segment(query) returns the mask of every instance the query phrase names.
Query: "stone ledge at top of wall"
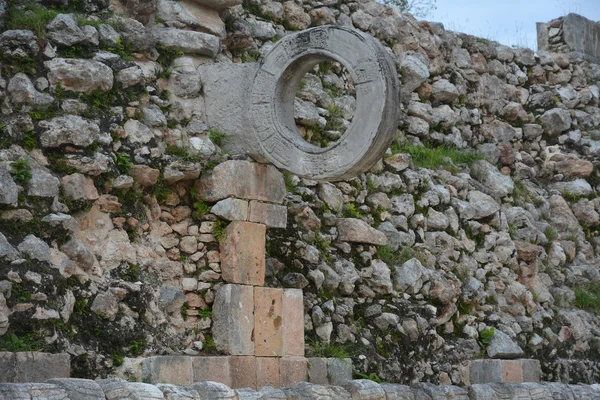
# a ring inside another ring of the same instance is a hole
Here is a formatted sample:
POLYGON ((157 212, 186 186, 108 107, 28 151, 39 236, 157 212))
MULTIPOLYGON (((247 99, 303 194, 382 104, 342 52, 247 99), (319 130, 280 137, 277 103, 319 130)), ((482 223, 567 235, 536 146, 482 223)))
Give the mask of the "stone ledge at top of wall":
POLYGON ((169 49, 174 50, 181 51, 187 54, 195 54, 209 56, 213 58, 220 52, 220 38, 216 36, 200 32, 170 28, 152 28, 151 33, 157 43, 169 49))
POLYGON ((195 186, 197 195, 207 201, 215 202, 231 196, 242 199, 264 201, 281 204, 287 192, 283 176, 276 168, 270 165, 238 160, 231 160, 220 164, 212 171, 197 180, 195 186))

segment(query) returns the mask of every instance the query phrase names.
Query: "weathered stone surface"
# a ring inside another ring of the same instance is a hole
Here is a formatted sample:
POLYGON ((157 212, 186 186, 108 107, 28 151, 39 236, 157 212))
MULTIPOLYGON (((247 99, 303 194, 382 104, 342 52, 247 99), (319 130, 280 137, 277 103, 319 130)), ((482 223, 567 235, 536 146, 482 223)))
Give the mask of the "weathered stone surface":
POLYGON ((513 193, 514 183, 510 176, 503 175, 495 166, 484 160, 479 160, 474 163, 471 169, 474 177, 478 180, 490 190, 498 196, 503 197, 513 193))
POLYGON ((304 312, 303 293, 301 289, 283 289, 283 337, 282 356, 304 356, 304 351, 305 347, 304 340, 304 312))
POLYGON ((50 248, 46 242, 38 238, 32 234, 28 234, 18 246, 18 250, 22 253, 33 259, 40 261, 50 261, 50 248))
POLYGON ((225 235, 221 245, 221 266, 223 278, 226 282, 261 286, 264 284, 265 272, 265 243, 266 227, 261 224, 239 221, 232 221, 230 225, 226 228, 225 235))
POLYGON ((321 358, 314 357, 310 358, 307 358, 307 366, 308 382, 320 385, 325 385, 329 384, 327 362, 327 358, 321 358))
POLYGON ((187 301, 187 298, 181 289, 173 287, 162 287, 160 290, 158 305, 167 312, 170 313, 179 312, 184 303, 187 301))
POLYGON ((253 200, 249 204, 249 212, 248 221, 263 224, 267 226, 267 228, 286 228, 287 224, 287 207, 280 205, 260 202, 253 200))
POLYGON ((307 378, 307 359, 302 357, 283 357, 279 359, 280 363, 280 382, 282 387, 291 387, 296 385, 301 382, 305 382, 307 378))
POLYGON ((61 185, 64 195, 73 200, 95 200, 99 198, 99 194, 94 184, 92 179, 81 174, 77 173, 64 176, 61 181, 61 185))
POLYGON ((257 376, 256 381, 256 387, 261 388, 265 386, 271 386, 276 388, 280 387, 279 362, 279 358, 267 357, 256 357, 256 372, 257 376))
POLYGON ((451 102, 459 97, 459 93, 455 85, 454 85, 445 79, 441 79, 435 82, 434 82, 432 86, 433 92, 432 92, 434 99, 443 102, 451 102))
POLYGON ((220 164, 211 171, 211 173, 204 175, 196 183, 197 193, 207 201, 217 201, 232 196, 243 199, 252 200, 258 200, 281 204, 286 193, 283 176, 277 169, 272 166, 268 165, 236 160, 231 160, 220 164))
POLYGON ((228 400, 232 400, 236 399, 236 394, 234 390, 227 386, 221 383, 213 382, 197 382, 192 385, 193 389, 197 391, 201 399, 210 399, 221 400, 219 399, 228 400))
POLYGON ((490 358, 494 358, 509 359, 516 358, 523 355, 523 351, 518 344, 517 344, 506 334, 500 330, 496 329, 494 334, 487 347, 486 352, 490 358))
POLYGON ((104 395, 102 388, 93 380, 70 378, 72 379, 64 379, 68 377, 62 378, 56 378, 47 380, 46 383, 53 384, 61 388, 66 392, 69 399, 101 399, 104 395))
POLYGON ((144 382, 156 384, 156 383, 165 382, 172 384, 185 385, 191 385, 194 381, 192 365, 192 358, 186 356, 176 355, 174 356, 155 356, 144 359, 141 364, 142 374, 142 378, 144 382))
POLYGON ((179 22, 194 28, 199 28, 212 34, 222 37, 225 35, 225 25, 219 16, 217 11, 204 5, 199 2, 187 1, 178 2, 166 0, 161 0, 157 2, 157 17, 166 22, 175 21, 179 22))
POLYGON ((76 16, 73 14, 58 14, 53 20, 48 23, 46 27, 48 39, 55 44, 60 46, 69 47, 81 42, 85 41, 86 37, 85 33, 79 28, 76 16))
POLYGON ((187 54, 195 54, 209 56, 214 58, 220 52, 220 39, 216 36, 200 32, 170 28, 153 28, 152 34, 156 42, 172 50, 181 51, 187 54))
POLYGON ((0 352, 0 381, 5 382, 21 383, 32 382, 43 382, 49 379, 56 378, 68 378, 70 375, 70 356, 66 353, 55 354, 36 352, 19 352, 15 353, 9 352, 0 352))
POLYGON ((18 201, 18 188, 13 179, 11 175, 6 168, 0 166, 0 204, 11 205, 15 205, 18 201))
POLYGON ((337 220, 337 225, 339 233, 338 239, 341 241, 365 243, 379 245, 383 245, 387 244, 388 240, 385 234, 373 228, 363 221, 355 218, 341 218, 337 220))
POLYGON ((42 130, 40 137, 40 142, 43 147, 47 147, 54 148, 64 144, 71 144, 76 146, 85 147, 90 145, 99 138, 100 130, 97 124, 75 115, 63 115, 47 120, 41 121, 39 125, 42 130))
MULTIPOLYGON (((394 64, 387 53, 375 39, 358 31, 337 26, 315 27, 303 33, 289 35, 278 41, 259 65, 228 66, 224 68, 207 65, 199 69, 205 85, 206 110, 208 123, 226 132, 229 138, 228 151, 250 154, 303 177, 327 180, 337 180, 351 177, 372 167, 381 157, 392 141, 397 126, 398 80, 394 64), (325 150, 317 151, 299 135, 297 129, 287 122, 293 120, 295 99, 293 90, 304 76, 306 70, 299 68, 286 68, 298 60, 309 63, 321 61, 321 52, 323 47, 332 54, 340 53, 340 58, 347 61, 346 67, 359 78, 355 84, 359 94, 352 126, 339 141, 325 150), (281 104, 279 113, 272 113, 270 104, 281 104), (297 42, 297 35, 302 35, 303 39, 297 42), (226 100, 222 93, 230 93, 226 100), (347 53, 346 48, 354 49, 347 53)), ((292 2, 286 2, 284 6, 288 20, 304 10, 292 2), (298 8, 298 13, 289 14, 292 8, 298 8)))
POLYGON ((329 384, 336 385, 342 385, 346 382, 352 379, 352 363, 351 359, 347 358, 344 359, 332 358, 327 359, 328 367, 328 372, 329 384))
POLYGON ((32 167, 32 177, 28 184, 27 194, 30 196, 35 196, 53 198, 59 195, 59 179, 54 176, 44 169, 36 167, 32 167))
POLYGON ((283 313, 283 289, 256 287, 254 290, 254 327, 255 355, 258 357, 275 357, 283 355, 283 337, 284 331, 283 327, 285 323, 283 313))
POLYGON ((568 110, 558 108, 554 108, 545 112, 542 116, 540 116, 541 123, 546 133, 551 136, 556 136, 570 128, 572 121, 570 113, 568 110))
POLYGON ((109 67, 97 61, 76 59, 55 58, 44 63, 45 66, 48 70, 48 79, 51 85, 55 85, 60 82, 64 89, 79 92, 87 92, 95 90, 99 90, 105 92, 111 90, 113 86, 113 72, 109 67))
POLYGON ((10 96, 11 103, 16 106, 24 105, 41 106, 46 106, 54 101, 53 97, 47 94, 39 92, 35 87, 27 75, 22 73, 18 73, 11 78, 7 87, 7 92, 10 96))
POLYGON ((342 385, 347 391, 351 394, 352 398, 368 399, 377 400, 384 400, 387 398, 385 392, 381 386, 375 382, 367 379, 358 379, 349 381, 342 385))
POLYGON ((128 140, 134 143, 138 143, 145 144, 154 138, 154 134, 152 130, 145 125, 139 121, 134 119, 129 119, 124 125, 124 129, 128 140))
POLYGON ((165 400, 195 400, 200 399, 200 396, 196 390, 185 387, 175 385, 167 384, 158 384, 157 386, 159 390, 163 393, 165 400))
POLYGON ((600 57, 600 50, 597 39, 600 34, 600 29, 597 22, 592 21, 580 15, 570 13, 563 18, 562 26, 564 42, 568 45, 570 50, 583 53, 593 57, 600 57))
MULTIPOLYGON (((247 201, 231 197, 218 201, 211 209, 211 213, 212 213, 222 218, 232 221, 236 220, 243 221, 248 220, 248 209, 249 205, 247 201)), ((261 222, 259 221, 251 221, 254 222, 261 222)))
POLYGON ((31 30, 6 30, 0 36, 0 49, 4 55, 8 57, 19 56, 24 57, 29 56, 36 57, 39 52, 39 48, 36 35, 31 30))
POLYGON ((235 389, 244 388, 251 388, 256 389, 257 383, 257 373, 256 369, 257 365, 256 357, 252 356, 230 356, 230 371, 232 383, 231 387, 235 389))
POLYGON ((203 357, 192 357, 193 382, 208 381, 212 381, 221 383, 230 386, 232 385, 230 371, 230 357, 226 356, 210 357, 212 356, 205 356, 203 357))
POLYGON ((225 8, 233 7, 233 6, 241 4, 243 2, 240 0, 192 0, 197 3, 208 7, 217 10, 221 10, 225 8))
POLYGON ((129 169, 129 173, 134 179, 134 183, 142 187, 150 186, 156 184, 160 175, 160 170, 158 169, 152 168, 146 165, 134 165, 129 169))
POLYGON ((511 383, 534 382, 539 382, 541 373, 540 364, 538 360, 521 359, 517 360, 499 360, 484 359, 480 360, 472 360, 470 363, 470 384, 491 383, 511 383))
POLYGON ((227 284, 221 287, 217 292, 213 307, 213 325, 212 329, 214 342, 218 350, 233 355, 254 355, 255 351, 254 338, 254 292, 252 286, 227 284))

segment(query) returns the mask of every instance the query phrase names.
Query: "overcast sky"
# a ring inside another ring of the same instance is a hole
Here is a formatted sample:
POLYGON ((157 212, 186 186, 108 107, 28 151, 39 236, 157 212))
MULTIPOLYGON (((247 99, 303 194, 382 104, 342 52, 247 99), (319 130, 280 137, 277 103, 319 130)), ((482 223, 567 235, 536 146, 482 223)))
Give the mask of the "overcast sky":
POLYGON ((553 19, 571 12, 579 14, 594 21, 600 21, 600 0, 437 0, 437 9, 424 19, 431 21, 442 22, 447 29, 466 33, 488 39, 497 41, 503 44, 527 47, 537 50, 536 27, 535 22, 547 22, 553 19))

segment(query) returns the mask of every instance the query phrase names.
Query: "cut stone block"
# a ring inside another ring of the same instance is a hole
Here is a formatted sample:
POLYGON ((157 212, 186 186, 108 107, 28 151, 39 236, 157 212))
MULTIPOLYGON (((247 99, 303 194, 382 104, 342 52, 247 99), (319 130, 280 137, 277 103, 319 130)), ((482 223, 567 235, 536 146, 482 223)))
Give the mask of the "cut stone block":
POLYGON ((305 382, 307 379, 307 359, 303 357, 284 357, 280 359, 280 381, 281 387, 291 387, 301 382, 305 382))
POLYGON ((329 384, 328 377, 327 358, 307 358, 307 364, 308 382, 315 384, 321 385, 325 385, 329 384))
POLYGON ((252 286, 227 284, 221 287, 217 292, 213 306, 213 325, 212 329, 214 342, 218 350, 233 355, 254 355, 255 349, 253 336, 254 326, 254 291, 252 286))
POLYGON ((375 382, 371 380, 365 379, 360 379, 356 380, 351 380, 346 382, 343 386, 351 395, 353 400, 354 399, 386 400, 386 394, 382 386, 375 382))
POLYGON ((53 354, 38 352, 19 352, 15 353, 9 352, 0 352, 0 382, 24 383, 35 382, 43 382, 49 379, 56 378, 66 378, 70 377, 70 357, 67 353, 53 354))
POLYGON ((287 207, 280 205, 265 203, 257 201, 250 201, 249 214, 249 221, 264 224, 268 227, 273 228, 286 228, 287 224, 287 207))
POLYGON ((470 384, 491 383, 510 383, 539 382, 541 373, 540 361, 528 359, 512 360, 483 359, 481 360, 474 360, 470 362, 470 384))
POLYGON ((284 289, 283 294, 283 308, 284 312, 283 317, 283 356, 304 356, 305 347, 304 338, 304 312, 303 293, 301 289, 284 289))
POLYGON ((221 383, 213 382, 197 382, 193 384, 191 388, 195 390, 199 395, 201 399, 232 399, 232 400, 237 398, 235 391, 229 387, 221 383))
POLYGON ((170 384, 189 385, 194 383, 191 357, 185 356, 155 356, 144 359, 141 364, 142 374, 142 381, 150 383, 158 383, 165 382, 170 384))
POLYGON ((222 218, 232 221, 237 220, 246 221, 248 218, 248 201, 243 200, 234 198, 227 198, 216 203, 211 209, 211 213, 215 214, 222 218))
POLYGON ((257 357, 256 362, 257 388, 259 389, 266 386, 270 386, 275 388, 279 388, 280 386, 279 358, 265 357, 257 357))
POLYGON ((232 389, 249 388, 256 389, 257 384, 256 357, 250 356, 230 356, 230 371, 232 384, 231 385, 232 389))
MULTIPOLYGON (((45 382, 47 383, 55 385, 61 388, 66 392, 69 399, 100 399, 105 398, 105 393, 99 384, 93 380, 69 378, 58 378, 54 379, 51 379, 45 382)), ((49 396, 44 398, 50 398, 49 396)))
POLYGON ((261 357, 266 357, 281 356, 283 353, 283 344, 284 324, 282 311, 284 293, 282 289, 255 287, 254 292, 254 321, 255 330, 254 334, 255 340, 255 355, 261 357))
POLYGON ((225 281, 232 283, 260 286, 264 285, 265 271, 265 255, 266 229, 265 225, 239 221, 233 221, 226 229, 225 237, 221 245, 221 260, 222 276, 225 281))
POLYGON ((341 385, 348 381, 352 380, 352 362, 350 358, 342 359, 332 358, 328 358, 328 370, 329 384, 334 385, 341 385))
POLYGON ((205 357, 192 357, 193 382, 208 381, 212 381, 221 383, 231 387, 230 363, 230 359, 228 356, 214 357, 207 356, 205 357))
POLYGON ((196 181, 196 190, 199 196, 210 202, 215 202, 231 196, 242 199, 253 200, 258 200, 281 204, 287 192, 283 176, 273 165, 255 163, 241 160, 230 160, 216 166, 213 170, 196 181))

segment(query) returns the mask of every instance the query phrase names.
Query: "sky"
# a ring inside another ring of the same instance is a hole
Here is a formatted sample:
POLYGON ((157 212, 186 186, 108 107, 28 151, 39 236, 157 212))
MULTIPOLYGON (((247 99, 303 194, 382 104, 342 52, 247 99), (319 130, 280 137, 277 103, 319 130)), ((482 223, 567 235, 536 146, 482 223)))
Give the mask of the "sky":
POLYGON ((428 15, 424 19, 428 21, 442 22, 446 29, 466 33, 511 46, 527 47, 537 50, 536 22, 548 22, 553 19, 574 12, 594 21, 600 21, 600 0, 436 0, 437 9, 428 15))

